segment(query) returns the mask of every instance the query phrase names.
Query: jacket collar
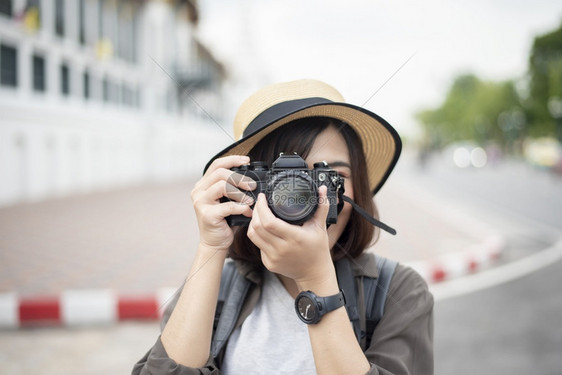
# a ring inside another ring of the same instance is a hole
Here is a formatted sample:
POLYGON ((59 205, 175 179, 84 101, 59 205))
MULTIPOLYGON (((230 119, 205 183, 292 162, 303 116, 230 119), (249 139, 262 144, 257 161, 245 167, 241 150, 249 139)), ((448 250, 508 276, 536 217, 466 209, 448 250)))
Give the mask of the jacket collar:
POLYGON ((358 257, 354 259, 350 259, 352 270, 355 276, 362 276, 374 278, 378 278, 379 275, 375 257, 375 254, 371 252, 364 252, 358 257))

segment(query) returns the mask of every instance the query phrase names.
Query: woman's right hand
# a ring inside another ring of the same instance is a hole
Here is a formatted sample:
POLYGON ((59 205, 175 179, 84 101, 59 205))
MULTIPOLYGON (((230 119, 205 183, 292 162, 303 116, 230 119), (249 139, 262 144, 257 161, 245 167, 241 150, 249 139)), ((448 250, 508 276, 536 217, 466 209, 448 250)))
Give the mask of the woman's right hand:
POLYGON ((204 175, 196 184, 191 193, 191 197, 197 218, 200 235, 200 245, 218 250, 227 250, 233 242, 234 234, 224 218, 231 215, 243 215, 249 217, 253 216, 250 206, 255 202, 238 189, 251 190, 256 189, 256 182, 251 179, 235 173, 230 168, 248 164, 250 160, 248 156, 233 155, 214 160, 204 175), (220 202, 221 197, 227 197, 232 201, 220 202))

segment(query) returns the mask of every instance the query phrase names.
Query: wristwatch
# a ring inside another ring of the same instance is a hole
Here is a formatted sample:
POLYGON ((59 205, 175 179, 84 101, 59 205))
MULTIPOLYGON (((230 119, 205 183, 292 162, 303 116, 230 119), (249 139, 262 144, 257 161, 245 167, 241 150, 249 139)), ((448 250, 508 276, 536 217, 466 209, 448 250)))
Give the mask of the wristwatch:
POLYGON ((305 324, 317 324, 324 315, 345 305, 345 297, 342 290, 337 294, 326 297, 319 297, 314 293, 310 291, 303 291, 295 298, 295 309, 298 316, 305 324))

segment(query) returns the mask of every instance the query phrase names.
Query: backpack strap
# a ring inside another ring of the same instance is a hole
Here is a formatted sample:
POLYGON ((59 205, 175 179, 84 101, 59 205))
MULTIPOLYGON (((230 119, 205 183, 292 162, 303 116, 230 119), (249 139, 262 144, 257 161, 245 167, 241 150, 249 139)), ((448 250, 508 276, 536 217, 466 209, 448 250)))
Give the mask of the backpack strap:
POLYGON ((357 340, 360 342, 364 334, 361 329, 361 321, 358 306, 357 295, 358 297, 357 287, 351 266, 351 262, 347 258, 343 258, 335 262, 336 273, 339 287, 343 290, 346 302, 345 307, 349 318, 352 324, 357 340))
POLYGON ((377 325, 384 313, 386 299, 391 280, 398 262, 376 255, 375 257, 379 275, 378 278, 366 277, 355 277, 352 272, 350 259, 344 258, 336 262, 336 269, 339 286, 344 292, 346 300, 346 309, 357 339, 364 351, 369 347, 372 335, 377 325))
POLYGON ((367 337, 366 347, 370 346, 372 336, 375 329, 384 314, 385 308, 385 304, 387 299, 390 283, 398 263, 396 261, 376 255, 375 256, 379 275, 377 279, 369 278, 363 278, 366 312, 366 321, 367 337))
POLYGON ((377 286, 377 290, 374 294, 374 305, 371 306, 371 309, 367 309, 372 313, 366 318, 374 320, 376 326, 384 314, 385 304, 391 280, 398 263, 395 261, 381 256, 375 255, 379 276, 377 286))
POLYGON ((237 271, 234 261, 225 262, 222 273, 218 299, 213 330, 214 329, 211 346, 211 352, 214 358, 218 356, 235 327, 245 298, 252 283, 237 271))

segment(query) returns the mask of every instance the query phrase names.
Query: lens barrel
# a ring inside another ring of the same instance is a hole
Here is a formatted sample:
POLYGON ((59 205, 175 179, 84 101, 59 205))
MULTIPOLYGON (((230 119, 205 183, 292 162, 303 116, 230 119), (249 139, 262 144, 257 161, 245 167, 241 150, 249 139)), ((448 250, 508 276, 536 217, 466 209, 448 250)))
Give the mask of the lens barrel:
POLYGON ((316 184, 307 172, 300 170, 287 170, 274 174, 268 184, 266 194, 270 208, 276 216, 292 224, 300 224, 305 222, 313 216, 318 206, 318 192, 316 184))

